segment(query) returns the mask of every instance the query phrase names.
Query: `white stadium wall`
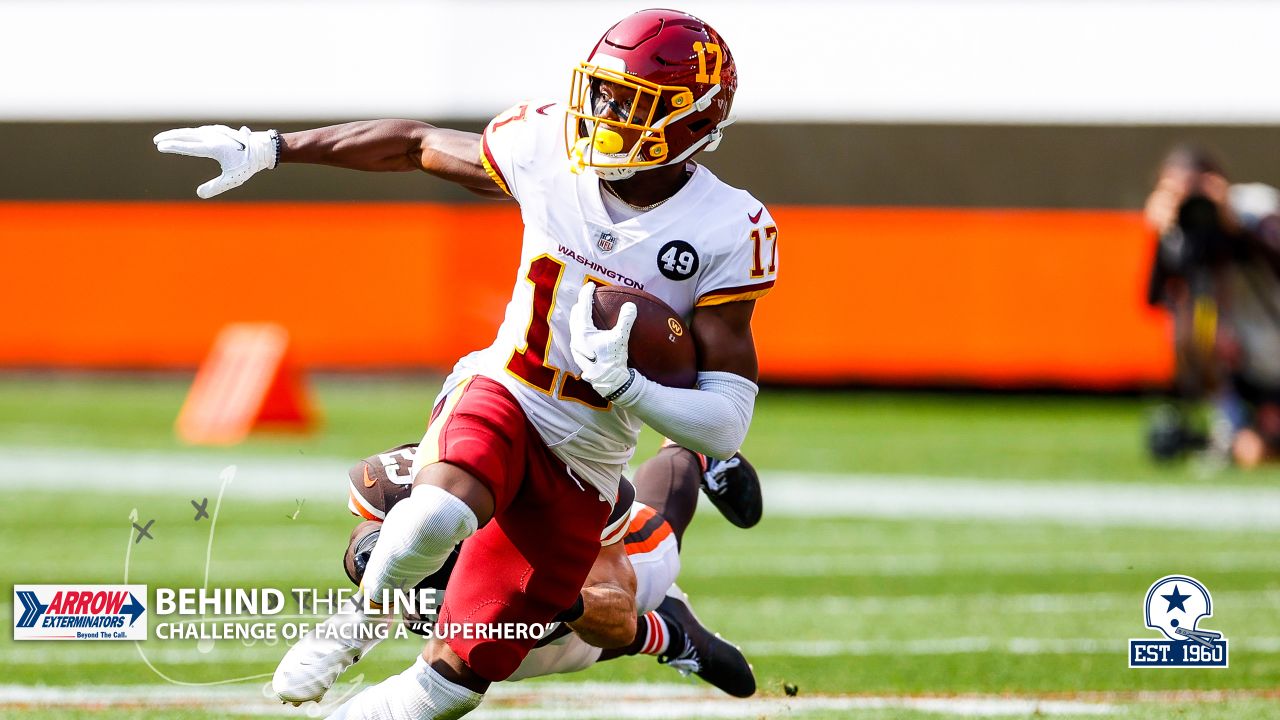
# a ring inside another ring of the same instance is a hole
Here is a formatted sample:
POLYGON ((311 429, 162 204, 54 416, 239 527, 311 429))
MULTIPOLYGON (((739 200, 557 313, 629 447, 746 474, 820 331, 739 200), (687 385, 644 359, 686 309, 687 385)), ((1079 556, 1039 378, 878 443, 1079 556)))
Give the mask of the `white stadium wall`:
MULTIPOLYGON (((385 116, 488 118, 517 98, 563 95, 568 89, 567 70, 609 24, 644 2, 374 0, 360 3, 331 0, 130 0, 0 0, 0 67, 6 67, 0 121, 257 117, 290 118, 385 116)), ((743 121, 1280 124, 1280 93, 1275 93, 1275 30, 1280 27, 1280 3, 1240 1, 1190 2, 1044 0, 792 2, 689 0, 677 4, 716 25, 736 50, 743 82, 737 109, 743 121)))

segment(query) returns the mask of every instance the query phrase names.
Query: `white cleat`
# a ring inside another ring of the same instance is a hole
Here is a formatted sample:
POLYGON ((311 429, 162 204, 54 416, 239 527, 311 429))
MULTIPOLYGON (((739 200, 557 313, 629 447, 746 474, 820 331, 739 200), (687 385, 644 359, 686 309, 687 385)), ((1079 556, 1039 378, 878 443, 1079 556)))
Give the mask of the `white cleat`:
POLYGON ((278 665, 272 680, 273 690, 282 701, 296 704, 309 701, 320 701, 345 670, 356 662, 380 641, 382 634, 377 628, 387 620, 366 616, 356 604, 349 603, 342 610, 331 616, 304 637, 286 653, 278 665))

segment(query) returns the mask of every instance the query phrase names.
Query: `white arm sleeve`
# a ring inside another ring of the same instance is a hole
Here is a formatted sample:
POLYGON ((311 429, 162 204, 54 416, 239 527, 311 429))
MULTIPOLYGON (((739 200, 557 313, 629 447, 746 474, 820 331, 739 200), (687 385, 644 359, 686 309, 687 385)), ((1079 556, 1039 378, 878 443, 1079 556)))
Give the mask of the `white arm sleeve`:
POLYGON ((751 421, 758 386, 745 378, 729 372, 700 372, 697 376, 697 389, 671 388, 649 380, 636 372, 631 387, 613 401, 634 413, 653 428, 683 446, 717 459, 728 459, 738 451, 745 437, 751 421))

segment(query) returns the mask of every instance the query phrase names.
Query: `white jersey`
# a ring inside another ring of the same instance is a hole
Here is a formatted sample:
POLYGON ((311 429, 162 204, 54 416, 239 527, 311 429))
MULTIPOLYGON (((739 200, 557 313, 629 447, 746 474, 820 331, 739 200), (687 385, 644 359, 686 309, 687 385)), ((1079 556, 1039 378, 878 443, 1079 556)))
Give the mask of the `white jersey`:
POLYGON ((694 307, 762 297, 773 286, 777 270, 777 229, 764 206, 746 192, 727 186, 701 165, 676 195, 652 210, 614 224, 601 198, 601 180, 591 171, 573 175, 565 148, 565 111, 561 103, 523 102, 492 121, 484 131, 482 162, 494 181, 519 202, 525 227, 519 271, 505 317, 492 346, 460 359, 446 383, 441 397, 470 376, 483 375, 500 383, 518 399, 525 413, 549 448, 578 476, 613 500, 622 471, 633 452, 642 422, 631 413, 604 401, 579 375, 569 348, 569 314, 583 283, 637 288, 661 298, 688 321, 694 307))

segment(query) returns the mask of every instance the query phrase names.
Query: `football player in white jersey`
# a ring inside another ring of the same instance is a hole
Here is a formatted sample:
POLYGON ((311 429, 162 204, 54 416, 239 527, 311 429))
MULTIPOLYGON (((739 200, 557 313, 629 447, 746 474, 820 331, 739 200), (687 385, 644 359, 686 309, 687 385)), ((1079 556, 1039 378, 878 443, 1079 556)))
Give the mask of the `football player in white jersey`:
MULTIPOLYGON (((747 193, 728 186, 691 158, 717 146, 727 125, 737 81, 734 59, 717 31, 695 17, 671 10, 646 10, 611 27, 575 70, 569 102, 528 101, 497 117, 480 136, 405 120, 364 121, 287 134, 214 126, 166 131, 155 138, 159 151, 218 159, 223 173, 198 188, 200 197, 211 197, 281 163, 315 163, 369 171, 425 171, 484 195, 513 197, 519 204, 526 228, 518 278, 495 344, 459 361, 434 409, 414 467, 415 490, 388 515, 361 585, 362 598, 382 598, 387 591, 408 588, 440 568, 456 544, 465 539, 453 576, 467 578, 441 607, 440 622, 494 628, 543 624, 574 603, 600 550, 601 534, 642 422, 687 448, 718 458, 732 457, 747 434, 757 392, 757 361, 750 323, 755 301, 772 288, 777 272, 777 229, 764 207, 747 193), (640 288, 666 301, 689 321, 699 363, 695 389, 664 387, 627 367, 627 343, 636 308, 624 304, 615 328, 594 328, 590 310, 594 288, 604 282, 640 288)), ((431 641, 413 668, 357 695, 336 713, 343 718, 459 717, 478 705, 488 684, 511 676, 536 640, 476 634, 431 641)), ((294 646, 282 662, 274 689, 285 700, 317 700, 364 649, 349 627, 381 622, 355 604, 329 618, 327 627, 294 646)), ((634 603, 629 587, 592 601, 634 603)))

